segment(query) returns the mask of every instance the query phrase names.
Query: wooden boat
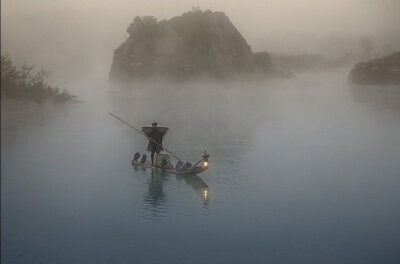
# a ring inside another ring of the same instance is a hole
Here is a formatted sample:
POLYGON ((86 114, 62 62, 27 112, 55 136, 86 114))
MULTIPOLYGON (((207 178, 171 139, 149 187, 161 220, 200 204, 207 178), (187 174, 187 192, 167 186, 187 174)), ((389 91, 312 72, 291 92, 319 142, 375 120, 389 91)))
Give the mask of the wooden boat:
POLYGON ((144 164, 140 162, 132 160, 132 166, 155 169, 163 171, 180 175, 198 174, 208 169, 208 161, 204 161, 199 164, 187 169, 179 169, 179 170, 175 168, 163 168, 151 165, 150 163, 144 163, 144 164))

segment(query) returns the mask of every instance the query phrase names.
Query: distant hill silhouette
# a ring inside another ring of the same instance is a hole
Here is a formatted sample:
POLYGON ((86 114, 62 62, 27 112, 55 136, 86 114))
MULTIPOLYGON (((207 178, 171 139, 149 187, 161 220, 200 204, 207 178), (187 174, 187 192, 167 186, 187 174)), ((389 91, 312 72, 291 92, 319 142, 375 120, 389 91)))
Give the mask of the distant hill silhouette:
POLYGON ((400 84, 400 52, 381 58, 372 60, 368 62, 362 63, 358 63, 355 67, 350 73, 349 77, 350 81, 355 83, 370 84, 400 84))

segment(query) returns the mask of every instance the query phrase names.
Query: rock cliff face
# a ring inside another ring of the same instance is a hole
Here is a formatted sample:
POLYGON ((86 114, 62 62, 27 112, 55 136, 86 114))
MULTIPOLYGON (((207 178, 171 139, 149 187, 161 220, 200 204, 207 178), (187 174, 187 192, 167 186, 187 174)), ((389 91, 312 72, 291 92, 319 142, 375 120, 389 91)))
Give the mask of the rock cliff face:
POLYGON ((224 78, 239 74, 252 74, 275 75, 280 74, 273 66, 267 53, 252 53, 251 48, 246 41, 224 13, 195 10, 167 20, 158 21, 153 17, 136 17, 127 29, 129 37, 123 44, 114 51, 113 61, 110 72, 110 80, 117 81, 123 81, 156 76, 166 76, 181 79, 202 76, 207 76, 215 78, 224 78))
POLYGON ((349 79, 353 82, 357 83, 368 84, 400 84, 400 52, 381 58, 377 59, 364 63, 358 63, 355 67, 350 73, 349 79))

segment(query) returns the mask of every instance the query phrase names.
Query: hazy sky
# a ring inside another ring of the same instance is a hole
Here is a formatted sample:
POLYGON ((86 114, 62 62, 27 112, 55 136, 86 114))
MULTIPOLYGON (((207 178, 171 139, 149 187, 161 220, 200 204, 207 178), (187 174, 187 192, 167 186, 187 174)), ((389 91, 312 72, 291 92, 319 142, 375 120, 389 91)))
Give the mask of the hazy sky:
POLYGON ((72 76, 86 74, 102 75, 107 74, 112 58, 113 50, 127 38, 126 28, 135 16, 153 15, 160 19, 173 17, 189 10, 194 6, 215 11, 223 11, 227 14, 255 51, 263 50, 282 53, 327 52, 335 53, 351 52, 354 47, 345 47, 349 50, 343 50, 343 46, 363 36, 379 39, 375 49, 380 49, 386 45, 393 49, 397 48, 400 31, 400 0, 240 0, 196 0, 75 0, 1 0, 1 18, 2 54, 10 54, 18 63, 25 61, 41 65, 51 70, 57 75, 62 72, 65 76, 72 76))

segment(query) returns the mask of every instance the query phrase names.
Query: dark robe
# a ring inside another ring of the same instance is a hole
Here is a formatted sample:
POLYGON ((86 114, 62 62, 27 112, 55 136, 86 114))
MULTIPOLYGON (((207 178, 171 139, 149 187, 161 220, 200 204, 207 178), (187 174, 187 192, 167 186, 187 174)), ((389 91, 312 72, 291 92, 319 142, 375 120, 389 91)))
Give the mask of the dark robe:
POLYGON ((157 153, 158 153, 164 149, 160 146, 161 144, 162 146, 162 141, 165 134, 167 133, 168 129, 167 127, 154 127, 156 128, 150 127, 143 127, 142 130, 146 135, 155 141, 160 144, 160 145, 156 144, 152 141, 149 140, 148 147, 147 145, 147 150, 151 152, 154 151, 157 153))

